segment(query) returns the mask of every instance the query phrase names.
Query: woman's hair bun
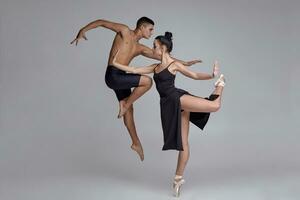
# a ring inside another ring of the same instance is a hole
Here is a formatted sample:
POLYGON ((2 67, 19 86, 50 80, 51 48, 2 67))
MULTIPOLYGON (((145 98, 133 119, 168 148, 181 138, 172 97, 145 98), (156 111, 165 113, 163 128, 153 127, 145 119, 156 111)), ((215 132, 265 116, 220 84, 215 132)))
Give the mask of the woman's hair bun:
POLYGON ((165 32, 165 38, 171 41, 172 41, 172 33, 170 32, 165 32))

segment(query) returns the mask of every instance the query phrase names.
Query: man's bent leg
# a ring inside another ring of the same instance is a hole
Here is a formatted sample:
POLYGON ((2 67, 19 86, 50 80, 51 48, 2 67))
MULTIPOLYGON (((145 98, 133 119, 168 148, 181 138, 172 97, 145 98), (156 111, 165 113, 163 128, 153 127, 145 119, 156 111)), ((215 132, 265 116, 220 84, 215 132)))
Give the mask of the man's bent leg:
POLYGON ((125 100, 124 101, 120 101, 120 108, 118 118, 122 117, 126 112, 127 110, 133 103, 135 101, 144 94, 151 88, 152 84, 152 80, 150 77, 143 75, 140 77, 139 84, 133 91, 129 97, 125 100))

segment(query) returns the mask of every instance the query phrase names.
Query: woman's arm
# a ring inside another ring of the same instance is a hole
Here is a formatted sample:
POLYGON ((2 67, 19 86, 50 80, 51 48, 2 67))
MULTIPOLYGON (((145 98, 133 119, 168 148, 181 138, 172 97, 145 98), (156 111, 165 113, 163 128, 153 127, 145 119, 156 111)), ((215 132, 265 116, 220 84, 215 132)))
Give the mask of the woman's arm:
POLYGON ((217 75, 219 66, 217 61, 215 61, 213 71, 213 73, 211 74, 195 72, 190 70, 182 64, 180 62, 176 62, 176 64, 174 70, 178 71, 184 75, 190 78, 197 80, 208 80, 213 78, 217 75))
MULTIPOLYGON (((154 59, 161 61, 161 56, 155 54, 153 49, 150 48, 146 46, 141 44, 140 47, 141 45, 141 54, 146 57, 154 59)), ((201 63, 203 61, 199 59, 197 60, 188 61, 184 61, 174 58, 173 56, 172 59, 186 66, 191 66, 197 63, 201 63)))

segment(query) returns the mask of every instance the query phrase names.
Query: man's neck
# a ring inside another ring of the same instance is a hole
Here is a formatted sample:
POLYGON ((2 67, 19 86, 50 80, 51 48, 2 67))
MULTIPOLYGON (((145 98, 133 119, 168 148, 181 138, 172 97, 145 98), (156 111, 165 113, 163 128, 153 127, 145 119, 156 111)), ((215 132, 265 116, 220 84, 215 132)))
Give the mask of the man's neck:
POLYGON ((142 31, 141 33, 140 29, 135 29, 134 31, 133 29, 134 36, 133 36, 135 41, 137 41, 138 42, 141 38, 142 40, 142 31))

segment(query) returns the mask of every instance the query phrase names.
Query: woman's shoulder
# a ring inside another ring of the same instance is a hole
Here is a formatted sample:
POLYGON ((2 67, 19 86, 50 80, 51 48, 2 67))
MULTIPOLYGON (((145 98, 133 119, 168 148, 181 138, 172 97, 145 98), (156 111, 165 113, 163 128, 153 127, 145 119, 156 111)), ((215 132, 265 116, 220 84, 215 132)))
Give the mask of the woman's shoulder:
POLYGON ((175 71, 184 66, 181 62, 177 61, 173 61, 172 65, 170 65, 170 69, 175 71))

